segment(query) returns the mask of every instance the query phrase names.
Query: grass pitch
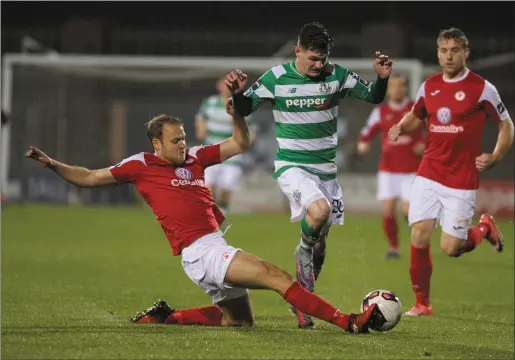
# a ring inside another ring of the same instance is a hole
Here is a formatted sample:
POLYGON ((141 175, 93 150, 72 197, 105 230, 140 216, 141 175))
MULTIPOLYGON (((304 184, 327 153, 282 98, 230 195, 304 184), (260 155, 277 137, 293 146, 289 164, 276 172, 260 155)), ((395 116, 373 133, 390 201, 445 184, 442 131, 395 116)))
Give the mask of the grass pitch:
MULTIPOLYGON (((506 239, 505 251, 498 255, 485 242, 474 252, 457 259, 448 258, 439 252, 436 232, 432 251, 434 267, 432 293, 434 316, 425 318, 405 318, 392 332, 351 335, 332 325, 317 320, 317 330, 299 330, 285 302, 274 292, 250 291, 257 323, 255 329, 232 329, 190 326, 158 325, 139 325, 128 323, 131 316, 161 298, 178 308, 203 306, 211 300, 185 276, 178 257, 173 257, 168 244, 152 213, 138 208, 76 208, 61 206, 12 206, 2 211, 2 283, 1 304, 2 316, 1 347, 3 359, 149 359, 154 358, 255 359, 366 359, 431 358, 435 359, 514 358, 514 281, 513 222, 500 223, 506 239)), ((346 225, 332 229, 328 242, 328 254, 325 266, 316 288, 317 293, 345 312, 358 312, 362 296, 376 288, 393 290, 400 298, 406 311, 414 301, 409 278, 409 229, 401 222, 401 260, 383 261, 386 246, 379 217, 346 214, 346 225)), ((290 223, 286 214, 231 215, 233 225, 226 237, 230 243, 294 272, 294 249, 299 240, 299 224, 290 223)))

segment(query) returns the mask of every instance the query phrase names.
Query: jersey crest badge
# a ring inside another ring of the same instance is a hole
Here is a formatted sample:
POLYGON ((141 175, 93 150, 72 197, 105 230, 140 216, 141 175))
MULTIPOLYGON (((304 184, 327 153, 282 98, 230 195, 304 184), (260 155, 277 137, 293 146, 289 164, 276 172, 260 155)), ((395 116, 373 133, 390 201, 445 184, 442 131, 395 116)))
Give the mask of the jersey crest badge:
POLYGON ((460 101, 464 100, 466 96, 464 92, 462 91, 457 91, 455 95, 455 99, 458 101, 460 101))
POLYGON ((321 83, 319 86, 319 92, 325 94, 327 94, 331 92, 332 90, 331 85, 327 83, 321 83))

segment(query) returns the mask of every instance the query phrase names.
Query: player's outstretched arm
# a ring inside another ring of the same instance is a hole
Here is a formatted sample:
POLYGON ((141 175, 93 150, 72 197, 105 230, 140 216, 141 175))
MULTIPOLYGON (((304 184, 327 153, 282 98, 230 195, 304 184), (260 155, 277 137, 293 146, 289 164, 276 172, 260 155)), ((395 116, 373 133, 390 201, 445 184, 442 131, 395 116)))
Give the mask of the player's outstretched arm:
POLYGON ((92 170, 82 167, 68 165, 51 158, 40 150, 34 147, 30 146, 25 155, 28 158, 32 158, 51 170, 55 172, 65 180, 77 186, 84 187, 93 187, 117 183, 114 178, 109 169, 92 170))
POLYGON ((241 70, 237 69, 226 74, 225 79, 225 83, 229 90, 231 94, 234 107, 241 116, 248 116, 252 111, 252 98, 246 97, 243 93, 244 88, 247 82, 247 76, 241 70))
POLYGON ((265 73, 250 87, 243 93, 247 80, 247 75, 238 70, 233 70, 225 76, 225 83, 229 89, 231 94, 235 110, 242 116, 247 117, 266 101, 270 101, 274 99, 274 85, 276 77, 271 69, 265 73))
POLYGON ((222 162, 234 156, 244 152, 250 147, 251 143, 251 138, 249 129, 244 117, 240 116, 234 109, 232 99, 229 99, 226 105, 226 112, 233 116, 234 129, 233 130, 233 135, 229 138, 220 143, 220 158, 222 162))
POLYGON ((376 54, 374 65, 374 69, 377 73, 377 77, 376 81, 371 83, 363 79, 357 74, 354 72, 350 72, 344 82, 340 90, 344 95, 353 98, 364 100, 370 103, 377 104, 381 103, 384 99, 387 91, 388 80, 392 70, 392 62, 387 55, 384 55, 378 51, 376 54))

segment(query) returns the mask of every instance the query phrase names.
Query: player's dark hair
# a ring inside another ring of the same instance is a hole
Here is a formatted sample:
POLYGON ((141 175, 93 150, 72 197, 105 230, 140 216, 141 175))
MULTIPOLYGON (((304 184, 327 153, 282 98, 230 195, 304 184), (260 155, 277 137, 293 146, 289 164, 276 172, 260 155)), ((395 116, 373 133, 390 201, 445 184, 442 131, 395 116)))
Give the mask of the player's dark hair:
POLYGON ((468 48, 469 46, 468 38, 466 36, 463 31, 457 28, 453 27, 451 27, 451 28, 443 30, 439 33, 439 35, 437 39, 437 47, 440 40, 444 40, 448 41, 452 39, 456 40, 462 43, 464 47, 464 48, 468 48))
POLYGON ((317 51, 321 53, 329 53, 334 44, 334 39, 330 37, 328 32, 325 27, 321 24, 317 22, 311 22, 302 26, 298 36, 298 40, 300 47, 304 49, 313 51, 317 51))
POLYGON ((183 121, 178 117, 176 117, 164 114, 161 114, 156 116, 149 121, 144 124, 147 126, 147 136, 151 144, 153 139, 157 137, 158 139, 162 140, 162 133, 164 124, 179 125, 183 126, 183 121))

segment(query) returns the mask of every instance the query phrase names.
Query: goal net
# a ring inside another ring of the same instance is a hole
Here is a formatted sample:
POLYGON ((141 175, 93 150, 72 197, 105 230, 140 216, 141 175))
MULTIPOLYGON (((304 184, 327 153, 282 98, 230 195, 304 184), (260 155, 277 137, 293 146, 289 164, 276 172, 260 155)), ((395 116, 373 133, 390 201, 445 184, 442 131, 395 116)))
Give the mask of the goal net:
MULTIPOLYGON (((161 112, 178 116, 184 120, 189 145, 195 144, 194 119, 202 99, 215 93, 215 81, 227 71, 238 68, 249 75, 249 87, 264 71, 288 60, 280 58, 238 58, 117 56, 33 55, 6 54, 3 61, 3 107, 11 116, 11 126, 5 129, 2 139, 2 182, 6 191, 30 201, 39 201, 113 203, 133 201, 131 191, 110 188, 78 190, 67 185, 53 174, 23 159, 28 144, 39 147, 50 155, 65 162, 92 168, 102 168, 118 162, 125 157, 138 152, 150 150, 143 123, 161 112)), ((254 173, 261 171, 271 183, 276 184, 270 175, 277 145, 274 136, 273 118, 269 106, 264 106, 256 112, 257 136, 246 171, 247 179, 254 173)), ((355 139, 373 106, 362 101, 344 100, 339 109, 348 137, 355 139)), ((409 80, 410 92, 413 97, 422 81, 423 67, 419 60, 395 59, 395 71, 406 75, 409 80)), ((372 59, 332 59, 332 62, 346 66, 368 80, 376 80, 372 59)), ((375 171, 376 159, 372 156, 360 171, 375 171)), ((265 181, 261 181, 250 193, 266 187, 265 181)))

